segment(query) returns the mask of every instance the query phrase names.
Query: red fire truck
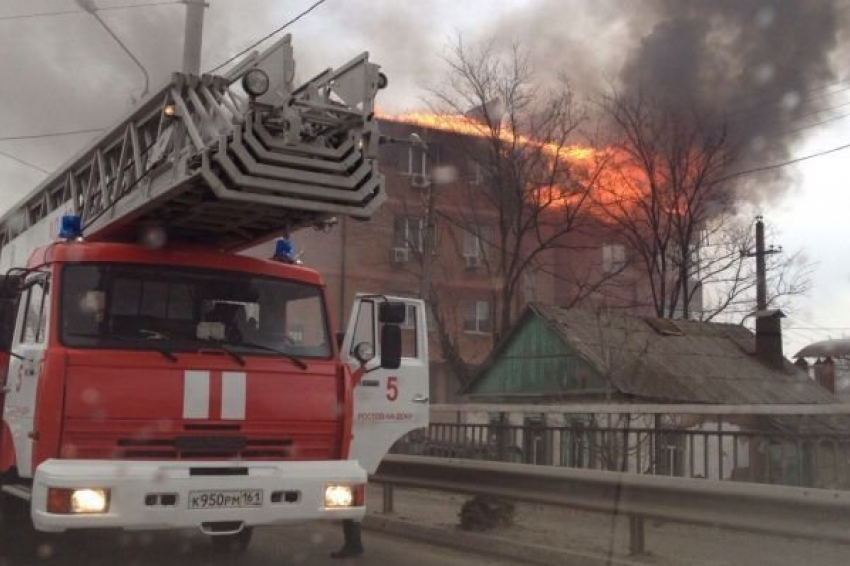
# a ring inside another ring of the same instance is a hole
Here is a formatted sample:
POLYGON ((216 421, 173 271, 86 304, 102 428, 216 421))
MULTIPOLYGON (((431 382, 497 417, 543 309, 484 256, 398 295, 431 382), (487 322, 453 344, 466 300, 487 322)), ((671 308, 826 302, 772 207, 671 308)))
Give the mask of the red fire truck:
POLYGON ((247 546, 253 526, 317 519, 358 519, 364 516, 364 485, 392 443, 410 430, 427 425, 428 353, 424 310, 421 301, 365 295, 356 297, 346 333, 336 334, 321 276, 296 260, 288 236, 297 230, 330 229, 339 215, 367 220, 386 198, 376 160, 378 137, 373 98, 387 81, 366 53, 297 87, 289 36, 263 53, 254 53, 226 75, 198 77, 179 73, 0 218, 0 409, 0 504, 27 501, 35 528, 53 532, 82 528, 154 529, 195 527, 212 536, 214 544, 247 546), (273 258, 259 259, 237 253, 280 235, 273 258))

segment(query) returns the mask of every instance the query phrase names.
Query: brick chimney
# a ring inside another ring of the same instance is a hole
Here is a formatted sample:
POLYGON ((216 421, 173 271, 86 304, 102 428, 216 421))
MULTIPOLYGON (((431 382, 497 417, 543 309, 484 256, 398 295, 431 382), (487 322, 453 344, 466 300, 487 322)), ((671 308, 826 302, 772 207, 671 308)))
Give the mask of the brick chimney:
POLYGON ((826 357, 823 361, 819 360, 815 363, 814 370, 816 381, 823 387, 832 393, 835 393, 835 364, 831 357, 826 357))
POLYGON ((783 353, 781 323, 781 319, 785 317, 781 310, 764 310, 756 312, 756 356, 765 363, 773 367, 780 369, 784 367, 785 360, 783 353))

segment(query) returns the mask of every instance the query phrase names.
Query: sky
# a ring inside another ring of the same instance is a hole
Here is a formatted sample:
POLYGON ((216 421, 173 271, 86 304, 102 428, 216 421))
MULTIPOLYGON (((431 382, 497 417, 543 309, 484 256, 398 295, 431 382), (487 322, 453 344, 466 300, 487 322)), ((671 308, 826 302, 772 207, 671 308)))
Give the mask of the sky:
MULTIPOLYGON (((307 78, 326 67, 339 65, 366 50, 390 78, 390 88, 380 94, 379 106, 390 113, 424 108, 429 90, 442 80, 447 42, 459 34, 470 41, 496 35, 501 41, 516 37, 528 47, 541 75, 552 77, 564 71, 579 92, 588 95, 615 79, 662 16, 676 22, 680 9, 670 7, 672 0, 646 0, 647 10, 635 10, 636 3, 616 0, 585 2, 576 0, 329 0, 291 27, 300 79, 307 78)), ((91 15, 81 11, 74 0, 0 0, 0 138, 106 127, 131 108, 142 92, 144 83, 141 73, 91 15), (29 17, 48 12, 71 12, 41 17, 29 17)), ((846 187, 850 150, 808 160, 787 168, 769 198, 759 199, 750 206, 753 214, 760 213, 780 235, 774 243, 788 250, 802 250, 816 264, 812 292, 800 301, 785 323, 786 353, 792 354, 810 341, 850 335, 850 192, 846 187)), ((184 7, 168 0, 99 0, 100 15, 150 72, 152 90, 180 66, 184 7), (166 4, 123 9, 122 5, 166 4)), ((309 7, 314 0, 207 0, 202 68, 212 68, 309 7)), ((0 212, 4 211, 87 143, 93 133, 39 139, 0 140, 0 212)), ((786 158, 802 156, 850 143, 850 121, 839 118, 798 133, 786 148, 786 158)), ((829 53, 822 68, 813 70, 821 84, 846 78, 840 46, 846 34, 835 32, 836 43, 822 42, 829 53)), ((783 9, 770 7, 772 0, 747 0, 753 11, 747 15, 755 30, 783 17, 783 9)), ((820 98, 823 106, 836 107, 850 101, 840 84, 820 98)), ((717 10, 704 18, 729 17, 731 3, 714 0, 717 10)), ((770 69, 757 68, 753 73, 769 74, 770 69)), ((807 0, 819 4, 832 4, 827 0, 807 0)))

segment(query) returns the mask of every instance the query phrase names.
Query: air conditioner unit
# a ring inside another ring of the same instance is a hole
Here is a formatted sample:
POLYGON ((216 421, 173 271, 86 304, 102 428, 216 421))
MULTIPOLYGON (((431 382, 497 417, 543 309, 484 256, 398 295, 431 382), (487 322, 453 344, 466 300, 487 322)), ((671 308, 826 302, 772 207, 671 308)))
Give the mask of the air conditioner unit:
POLYGON ((464 256, 466 268, 471 269, 477 269, 481 264, 481 257, 478 255, 466 255, 464 256))
POLYGON ((391 258, 393 264, 400 264, 405 263, 409 261, 409 249, 401 247, 397 247, 392 249, 392 254, 391 258))
POLYGON ((431 182, 430 177, 424 174, 418 173, 414 173, 411 177, 411 186, 418 188, 426 188, 430 186, 431 182))

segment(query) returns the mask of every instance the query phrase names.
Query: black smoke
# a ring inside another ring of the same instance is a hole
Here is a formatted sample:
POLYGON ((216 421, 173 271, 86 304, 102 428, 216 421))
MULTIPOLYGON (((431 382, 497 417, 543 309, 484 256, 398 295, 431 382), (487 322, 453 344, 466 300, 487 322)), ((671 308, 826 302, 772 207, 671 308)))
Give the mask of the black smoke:
POLYGON ((742 149, 739 167, 750 167, 779 162, 790 156, 809 126, 836 114, 828 110, 838 99, 830 94, 841 87, 830 61, 839 44, 841 13, 832 0, 659 0, 648 3, 658 20, 629 55, 620 72, 620 86, 626 92, 649 93, 672 111, 687 106, 728 124, 730 133, 742 149))

